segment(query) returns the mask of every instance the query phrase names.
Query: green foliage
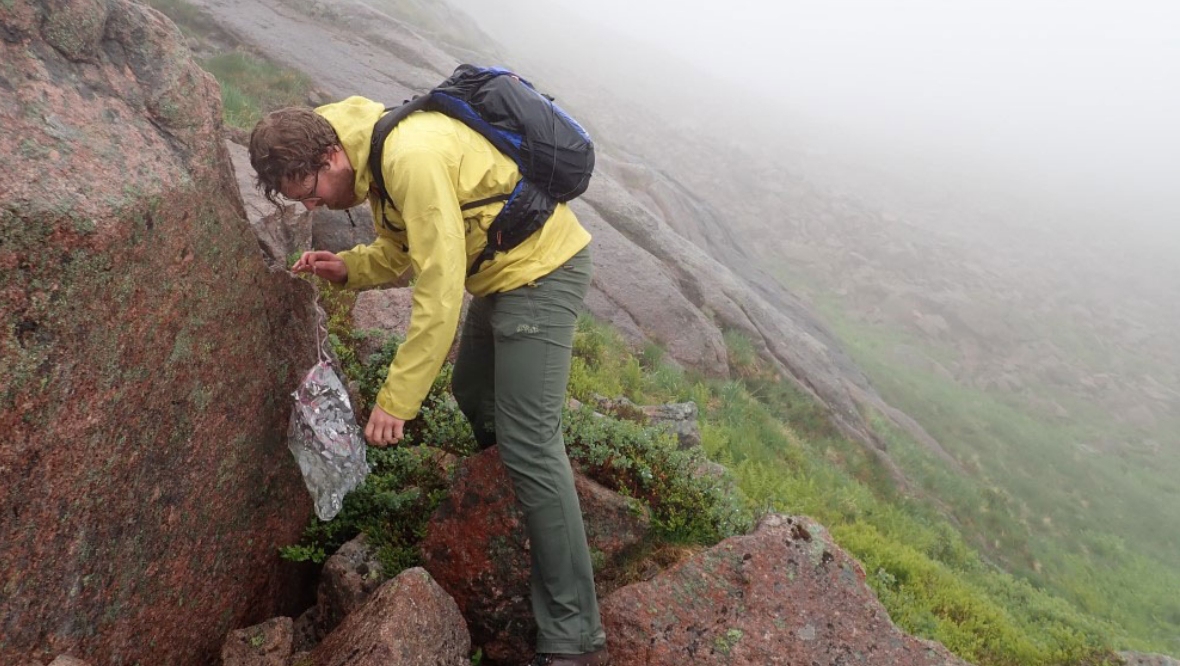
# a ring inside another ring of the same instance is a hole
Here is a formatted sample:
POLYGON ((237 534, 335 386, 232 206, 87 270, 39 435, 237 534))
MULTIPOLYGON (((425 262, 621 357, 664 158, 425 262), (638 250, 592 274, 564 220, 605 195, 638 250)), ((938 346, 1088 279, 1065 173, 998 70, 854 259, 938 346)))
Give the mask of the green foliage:
POLYGON ((232 51, 217 55, 205 61, 203 65, 218 81, 221 87, 224 117, 227 124, 244 129, 251 129, 265 113, 278 108, 303 104, 311 87, 309 78, 298 72, 280 67, 244 51, 232 51))
POLYGON ((757 376, 760 372, 760 361, 753 343, 748 336, 739 331, 731 329, 723 332, 723 338, 727 351, 727 359, 732 372, 742 378, 757 376))
POLYGON ((651 509, 653 528, 660 539, 674 543, 713 544, 723 538, 744 532, 750 525, 750 515, 739 498, 723 480, 700 472, 706 461, 701 451, 679 451, 674 438, 657 429, 596 414, 586 406, 576 411, 567 410, 564 420, 564 434, 571 456, 590 477, 628 496, 641 500, 651 509))
MULTIPOLYGON (((669 364, 656 346, 634 355, 614 330, 583 316, 578 325, 569 393, 587 402, 597 395, 629 398, 639 403, 693 399, 701 408, 702 451, 679 451, 673 438, 661 430, 592 413, 588 408, 566 411, 563 428, 572 461, 589 476, 650 507, 656 539, 667 544, 709 544, 746 530, 759 511, 805 513, 827 525, 839 543, 865 564, 869 582, 897 623, 914 634, 943 642, 955 653, 982 666, 1095 666, 1109 662, 1111 644, 1128 642, 1121 627, 1095 618, 1083 608, 992 567, 937 507, 898 495, 872 456, 815 420, 822 414, 794 384, 759 371, 728 381, 700 378, 669 364), (717 476, 704 472, 709 458, 731 467, 733 476, 717 476)), ((446 473, 437 459, 438 448, 467 453, 474 449, 470 431, 449 393, 449 365, 435 383, 407 442, 424 446, 369 450, 374 472, 364 486, 346 499, 344 510, 332 523, 311 522, 301 542, 283 552, 289 558, 316 561, 362 530, 368 534, 390 576, 417 562, 416 545, 427 519, 446 491, 446 473)), ((369 358, 357 359, 354 350, 366 333, 351 330, 341 315, 346 302, 324 298, 347 376, 359 390, 362 409, 370 407, 399 342, 393 338, 369 358)), ((912 465, 923 459, 918 448, 878 421, 893 453, 912 465)), ((1014 498, 994 488, 973 498, 996 514, 1011 510, 1014 498)), ((1096 539, 1089 547, 1112 557, 1127 555, 1125 543, 1096 539)), ((743 637, 731 632, 716 649, 730 649, 743 637)), ((951 477, 940 479, 931 470, 929 484, 951 486, 951 477)))
MULTIPOLYGON (((312 517, 299 544, 281 549, 282 556, 290 560, 320 562, 347 541, 364 531, 383 566, 383 574, 391 577, 419 563, 418 543, 422 538, 428 518, 446 495, 449 476, 439 449, 444 449, 462 454, 474 450, 474 441, 470 431, 449 394, 450 370, 449 364, 435 381, 424 402, 420 417, 409 424, 404 441, 397 447, 366 450, 371 472, 361 487, 346 496, 341 512, 334 520, 325 522, 312 517)), ((361 411, 370 411, 401 340, 391 335, 381 349, 360 363, 354 360, 345 364, 344 376, 358 386, 361 411)), ((345 318, 329 316, 330 332, 340 346, 336 351, 341 358, 355 359, 355 344, 364 336, 350 328, 345 318)), ((331 295, 322 292, 321 301, 331 314, 343 306, 344 291, 331 295)))
POLYGON ((833 532, 843 546, 858 557, 869 573, 868 581, 884 604, 891 609, 891 617, 902 629, 938 640, 964 659, 978 664, 1118 664, 1109 647, 1108 628, 1080 614, 1077 610, 999 572, 990 572, 987 587, 974 583, 983 566, 973 562, 973 575, 965 575, 909 546, 886 537, 869 524, 858 522, 841 526, 833 532))

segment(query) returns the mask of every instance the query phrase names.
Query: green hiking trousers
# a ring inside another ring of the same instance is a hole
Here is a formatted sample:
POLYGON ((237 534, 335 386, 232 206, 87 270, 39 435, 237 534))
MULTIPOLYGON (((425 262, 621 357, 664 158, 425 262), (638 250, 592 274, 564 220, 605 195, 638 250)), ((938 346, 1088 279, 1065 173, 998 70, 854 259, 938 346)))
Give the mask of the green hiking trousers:
POLYGON ((472 299, 467 312, 452 381, 453 394, 473 428, 477 442, 483 449, 497 443, 525 518, 531 553, 531 602, 538 629, 537 652, 574 654, 594 651, 605 645, 582 515, 562 434, 561 419, 569 375, 576 319, 591 280, 590 250, 584 249, 548 275, 518 289, 472 299))

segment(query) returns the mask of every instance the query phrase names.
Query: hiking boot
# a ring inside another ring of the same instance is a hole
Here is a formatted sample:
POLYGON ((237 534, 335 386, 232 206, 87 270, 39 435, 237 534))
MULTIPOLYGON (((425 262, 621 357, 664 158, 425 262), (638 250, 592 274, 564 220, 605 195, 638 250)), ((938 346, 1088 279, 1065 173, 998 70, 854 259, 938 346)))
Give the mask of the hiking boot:
POLYGON ((593 652, 582 654, 537 654, 528 666, 607 666, 609 662, 609 657, 606 647, 593 652))

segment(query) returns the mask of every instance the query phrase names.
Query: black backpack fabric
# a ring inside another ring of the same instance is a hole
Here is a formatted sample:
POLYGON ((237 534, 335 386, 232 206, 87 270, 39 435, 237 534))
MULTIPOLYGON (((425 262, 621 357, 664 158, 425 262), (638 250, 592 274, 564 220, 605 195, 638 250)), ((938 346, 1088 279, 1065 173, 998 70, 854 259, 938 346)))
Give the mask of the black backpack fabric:
POLYGON ((464 210, 503 200, 506 204, 489 227, 487 247, 467 273, 472 276, 495 253, 516 247, 544 224, 552 214, 558 203, 566 202, 582 194, 588 187, 594 164, 594 145, 587 132, 547 96, 537 92, 530 83, 507 70, 463 64, 451 76, 428 93, 387 111, 374 126, 369 163, 375 186, 384 200, 396 207, 386 188, 382 171, 382 156, 385 140, 398 122, 419 110, 440 111, 463 122, 486 138, 498 149, 517 163, 523 177, 510 194, 461 203, 464 210))

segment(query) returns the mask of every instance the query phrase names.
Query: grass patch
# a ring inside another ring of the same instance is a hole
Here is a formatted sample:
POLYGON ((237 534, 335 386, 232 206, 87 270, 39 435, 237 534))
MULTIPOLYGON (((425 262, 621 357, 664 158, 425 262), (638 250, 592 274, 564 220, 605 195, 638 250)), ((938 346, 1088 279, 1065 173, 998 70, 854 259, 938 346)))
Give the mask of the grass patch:
POLYGON ((264 114, 279 108, 304 104, 311 86, 310 80, 304 75, 296 71, 280 67, 245 51, 235 51, 211 57, 202 64, 220 82, 225 123, 243 129, 251 129, 264 114))

